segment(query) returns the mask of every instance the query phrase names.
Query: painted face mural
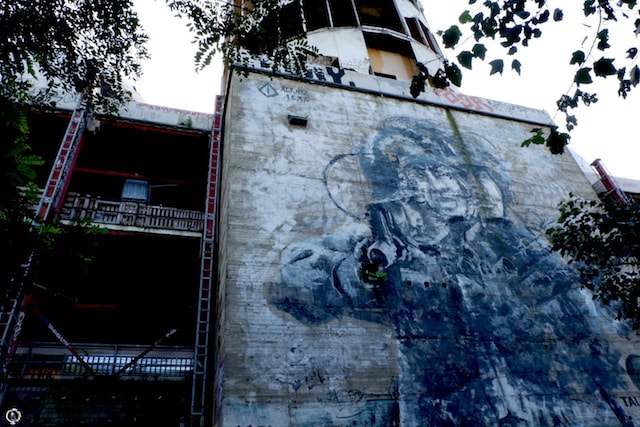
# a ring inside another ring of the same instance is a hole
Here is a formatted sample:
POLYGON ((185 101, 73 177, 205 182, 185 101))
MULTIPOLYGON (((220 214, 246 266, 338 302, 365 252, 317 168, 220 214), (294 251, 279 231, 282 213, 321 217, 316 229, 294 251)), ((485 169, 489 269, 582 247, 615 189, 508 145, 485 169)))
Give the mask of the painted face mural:
POLYGON ((398 341, 401 376, 398 387, 397 412, 405 425, 573 425, 593 406, 580 396, 596 394, 614 418, 622 419, 626 416, 607 394, 615 379, 603 373, 615 369, 619 355, 611 353, 604 341, 594 340, 572 272, 558 256, 551 252, 540 230, 530 230, 510 207, 509 173, 501 168, 490 142, 477 135, 436 128, 429 123, 406 117, 388 118, 359 153, 338 155, 324 173, 329 195, 341 212, 355 224, 336 233, 307 239, 289 246, 282 254, 280 277, 266 289, 268 301, 275 308, 310 326, 336 321, 346 316, 390 326, 398 341), (361 182, 368 195, 363 205, 341 196, 330 181, 338 175, 347 182, 361 182), (353 177, 355 169, 362 175, 353 177))

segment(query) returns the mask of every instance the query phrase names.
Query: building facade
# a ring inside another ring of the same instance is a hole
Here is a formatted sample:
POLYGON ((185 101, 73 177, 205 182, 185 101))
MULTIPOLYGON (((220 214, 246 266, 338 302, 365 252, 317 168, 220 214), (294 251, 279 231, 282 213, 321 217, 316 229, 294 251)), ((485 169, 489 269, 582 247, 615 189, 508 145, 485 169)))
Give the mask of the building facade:
POLYGON ((635 425, 639 417, 637 335, 578 286, 576 273, 568 263, 550 249, 545 232, 558 218, 557 204, 571 193, 592 199, 597 196, 572 154, 552 155, 544 146, 520 147, 533 128, 554 126, 546 112, 431 87, 415 99, 410 94, 410 78, 418 61, 437 69, 441 57, 417 2, 407 1, 357 1, 338 4, 331 1, 301 2, 302 28, 321 53, 304 78, 272 73, 257 64, 246 77, 231 73, 227 82, 222 136, 218 231, 219 246, 214 426, 463 426, 467 425, 586 426, 635 425))
POLYGON ((544 233, 557 220, 557 204, 571 193, 592 199, 608 188, 601 177, 586 174, 570 153, 552 156, 544 146, 520 147, 533 129, 554 126, 547 112, 431 87, 414 99, 409 85, 421 62, 433 75, 444 60, 418 2, 411 0, 303 0, 285 5, 277 22, 286 22, 285 34, 305 33, 320 55, 309 60, 305 77, 270 70, 268 61, 228 72, 211 116, 134 102, 115 119, 90 114, 74 99, 60 99, 58 111, 31 117, 32 144, 48 161, 37 212, 42 221, 88 219, 107 231, 98 237, 96 260, 89 271, 80 270, 61 254, 57 269, 40 278, 30 278, 6 294, 0 314, 2 370, 0 425, 30 425, 297 426, 630 426, 640 418, 640 354, 637 334, 577 285, 576 271, 551 249, 544 233))
POLYGON ((207 306, 202 304, 203 275, 210 276, 202 262, 207 220, 205 202, 214 115, 132 102, 116 118, 93 113, 73 96, 61 96, 56 110, 32 114, 29 118, 31 147, 46 160, 38 185, 44 190, 37 211, 43 225, 55 220, 66 224, 88 220, 105 231, 96 236, 91 251, 95 262, 80 264, 63 249, 50 255, 45 269, 34 260, 23 265, 30 273, 6 286, 2 293, 1 334, 2 377, 0 425, 39 426, 81 425, 199 425, 204 416, 203 369, 197 363, 209 356, 200 349, 207 343, 198 322, 208 315, 207 306))

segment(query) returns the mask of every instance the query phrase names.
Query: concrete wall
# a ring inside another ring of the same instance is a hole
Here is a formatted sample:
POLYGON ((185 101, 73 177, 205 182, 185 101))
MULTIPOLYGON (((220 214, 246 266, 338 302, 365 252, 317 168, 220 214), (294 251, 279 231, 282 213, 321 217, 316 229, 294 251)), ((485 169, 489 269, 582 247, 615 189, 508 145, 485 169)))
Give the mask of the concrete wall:
POLYGON ((640 417, 637 337, 609 311, 592 302, 590 294, 576 287, 574 272, 549 249, 543 232, 557 217, 556 204, 570 193, 594 198, 593 190, 570 155, 553 156, 543 147, 520 148, 521 141, 530 136, 531 124, 384 96, 252 73, 246 78, 231 76, 224 133, 220 229, 220 278, 225 310, 221 325, 222 349, 219 366, 223 374, 217 385, 222 410, 215 416, 219 426, 310 426, 539 425, 614 426, 640 417), (289 125, 289 114, 308 118, 307 127, 289 125), (381 277, 364 279, 365 271, 373 270, 381 277))

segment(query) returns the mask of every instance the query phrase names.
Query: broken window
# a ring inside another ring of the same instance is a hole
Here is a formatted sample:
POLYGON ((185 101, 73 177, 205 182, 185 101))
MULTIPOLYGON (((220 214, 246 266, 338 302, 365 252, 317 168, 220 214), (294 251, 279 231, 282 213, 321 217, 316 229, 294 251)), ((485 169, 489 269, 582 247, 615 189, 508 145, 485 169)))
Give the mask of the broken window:
POLYGON ((306 22, 307 32, 321 28, 330 27, 329 12, 326 0, 304 0, 304 14, 306 22))
POLYGON ((406 22, 411 34, 412 38, 422 43, 423 44, 428 45, 428 43, 421 31, 419 27, 418 20, 415 18, 405 18, 406 22))
POLYGON ((422 22, 418 21, 419 24, 426 39, 426 43, 431 49, 433 51, 439 54, 441 53, 438 48, 435 40, 433 35, 429 30, 422 22))
POLYGON ((404 29, 400 17, 392 0, 355 0, 356 7, 361 24, 372 26, 392 29, 402 33, 404 33, 404 29))
POLYGON ((270 12, 256 25, 245 34, 241 36, 241 44, 250 52, 254 54, 259 54, 266 50, 270 50, 275 49, 281 39, 289 39, 304 33, 304 29, 302 23, 302 12, 299 1, 296 0, 270 12))
POLYGON ((282 36, 285 40, 294 37, 303 33, 304 31, 302 24, 302 13, 299 2, 297 0, 283 6, 279 14, 279 24, 282 36))
POLYGON ((333 22, 333 26, 337 27, 350 26, 358 26, 358 24, 354 9, 351 0, 328 0, 331 12, 331 17, 333 22))

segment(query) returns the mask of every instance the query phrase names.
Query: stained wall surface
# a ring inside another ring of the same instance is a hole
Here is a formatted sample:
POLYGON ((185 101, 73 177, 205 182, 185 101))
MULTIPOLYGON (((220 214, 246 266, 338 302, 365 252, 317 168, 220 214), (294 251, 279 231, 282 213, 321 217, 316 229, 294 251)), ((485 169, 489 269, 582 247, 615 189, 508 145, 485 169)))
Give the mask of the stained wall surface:
POLYGON ((557 218, 557 203, 570 194, 596 197, 571 155, 552 156, 544 146, 519 147, 531 134, 530 124, 363 92, 252 73, 246 78, 231 76, 225 120, 220 221, 220 283, 224 312, 220 312, 220 344, 217 426, 438 426, 442 425, 615 426, 640 419, 640 352, 636 335, 576 285, 576 275, 560 257, 550 251, 544 232, 557 218), (289 115, 307 119, 306 127, 289 124, 289 115))

